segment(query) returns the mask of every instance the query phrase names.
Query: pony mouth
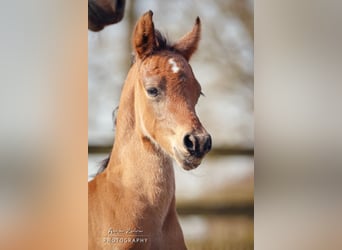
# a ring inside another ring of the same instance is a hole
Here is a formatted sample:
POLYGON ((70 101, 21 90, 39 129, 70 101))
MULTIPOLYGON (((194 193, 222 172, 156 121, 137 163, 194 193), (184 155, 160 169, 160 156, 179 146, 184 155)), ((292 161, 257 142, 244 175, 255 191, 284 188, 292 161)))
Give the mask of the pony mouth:
POLYGON ((175 154, 175 159, 177 162, 183 169, 188 171, 196 168, 201 164, 202 158, 200 158, 190 155, 189 153, 183 154, 178 150, 174 147, 173 149, 175 154))

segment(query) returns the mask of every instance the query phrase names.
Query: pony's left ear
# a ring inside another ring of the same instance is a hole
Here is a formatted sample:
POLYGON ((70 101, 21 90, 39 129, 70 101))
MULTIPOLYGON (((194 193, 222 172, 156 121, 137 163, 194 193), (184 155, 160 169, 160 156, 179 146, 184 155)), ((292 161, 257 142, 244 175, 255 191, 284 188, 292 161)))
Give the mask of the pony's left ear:
POLYGON ((180 53, 188 60, 190 59, 193 53, 197 50, 201 34, 201 24, 200 19, 201 18, 197 17, 195 24, 192 30, 181 38, 173 47, 176 50, 180 53))
POLYGON ((150 11, 146 12, 138 21, 135 27, 132 40, 134 50, 139 58, 142 59, 151 54, 156 46, 155 41, 155 34, 154 25, 152 19, 153 13, 150 9, 150 11))

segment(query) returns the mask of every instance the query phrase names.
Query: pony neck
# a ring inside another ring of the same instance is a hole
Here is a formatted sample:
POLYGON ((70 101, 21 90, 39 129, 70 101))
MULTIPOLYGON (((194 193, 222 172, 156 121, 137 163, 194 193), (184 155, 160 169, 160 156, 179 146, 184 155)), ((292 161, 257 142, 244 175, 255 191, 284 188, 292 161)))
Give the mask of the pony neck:
POLYGON ((108 172, 115 175, 126 188, 137 193, 140 197, 143 196, 151 203, 159 206, 161 201, 170 205, 175 193, 175 181, 172 160, 165 152, 147 138, 141 131, 138 120, 135 116, 135 102, 134 98, 135 84, 138 80, 138 66, 136 62, 131 68, 129 72, 121 94, 119 109, 117 114, 116 131, 115 140, 112 153, 108 165, 108 172))

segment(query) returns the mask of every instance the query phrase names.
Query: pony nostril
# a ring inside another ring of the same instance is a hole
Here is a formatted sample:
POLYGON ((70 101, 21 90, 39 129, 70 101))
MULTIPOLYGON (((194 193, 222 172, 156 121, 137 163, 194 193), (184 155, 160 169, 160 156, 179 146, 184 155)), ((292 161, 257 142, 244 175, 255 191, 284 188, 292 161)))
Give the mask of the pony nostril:
POLYGON ((116 10, 123 10, 125 7, 125 1, 121 0, 117 0, 116 3, 116 10))
POLYGON ((203 148, 204 150, 204 152, 209 152, 211 150, 212 144, 211 136, 209 134, 206 140, 203 148))
POLYGON ((183 138, 184 144, 189 153, 193 156, 199 157, 203 157, 204 155, 205 154, 211 150, 212 145, 211 136, 207 134, 205 135, 198 135, 196 136, 192 134, 188 134, 183 138))
POLYGON ((191 153, 193 153, 195 149, 195 143, 196 145, 195 138, 193 135, 186 135, 184 138, 184 144, 187 150, 191 153))

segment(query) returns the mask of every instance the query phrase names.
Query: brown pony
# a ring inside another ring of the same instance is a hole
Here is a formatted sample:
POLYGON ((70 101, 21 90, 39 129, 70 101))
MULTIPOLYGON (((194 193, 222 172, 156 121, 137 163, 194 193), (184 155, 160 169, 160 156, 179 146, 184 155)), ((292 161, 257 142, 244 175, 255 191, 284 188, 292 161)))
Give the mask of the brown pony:
POLYGON ((125 0, 88 0, 88 29, 95 31, 99 31, 103 29, 107 25, 117 23, 122 20, 124 14, 125 4, 125 0))
POLYGON ((204 156, 211 148, 211 138, 202 125, 195 112, 195 106, 201 93, 201 88, 193 73, 188 61, 197 48, 200 38, 200 21, 198 17, 192 31, 171 46, 154 27, 152 20, 153 12, 149 11, 143 15, 137 23, 133 35, 133 43, 136 59, 129 72, 122 91, 117 117, 115 142, 106 169, 98 175, 89 184, 88 200, 89 204, 89 249, 142 249, 163 250, 170 249, 179 250, 186 249, 182 232, 177 216, 175 204, 175 181, 172 158, 186 170, 195 169, 200 163, 204 156))

